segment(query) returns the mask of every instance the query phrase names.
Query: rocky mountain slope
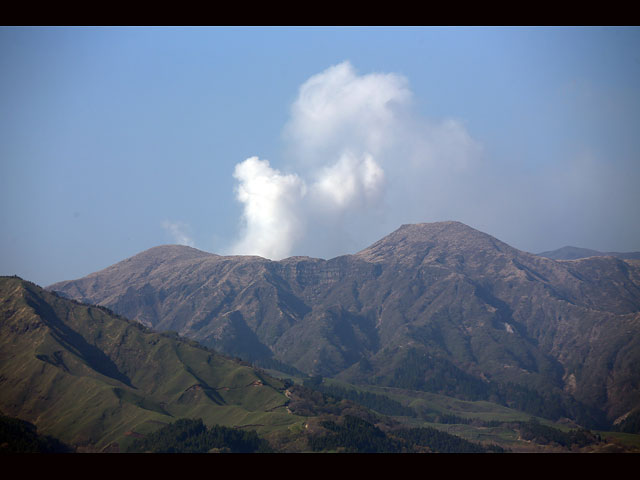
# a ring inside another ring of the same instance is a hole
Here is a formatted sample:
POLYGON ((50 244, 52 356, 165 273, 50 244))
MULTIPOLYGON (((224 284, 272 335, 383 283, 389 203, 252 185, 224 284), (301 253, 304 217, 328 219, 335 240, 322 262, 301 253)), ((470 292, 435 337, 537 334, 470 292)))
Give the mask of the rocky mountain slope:
POLYGON ((277 262, 254 256, 220 256, 181 246, 158 246, 84 278, 54 284, 48 288, 76 300, 104 305, 118 313, 155 329, 175 330, 210 347, 254 361, 287 364, 309 374, 331 375, 344 380, 437 392, 472 399, 486 398, 551 416, 568 416, 596 422, 600 411, 610 423, 640 406, 640 265, 635 261, 609 257, 594 257, 570 261, 558 261, 520 251, 484 233, 455 221, 403 226, 361 252, 327 260, 294 256, 277 262))

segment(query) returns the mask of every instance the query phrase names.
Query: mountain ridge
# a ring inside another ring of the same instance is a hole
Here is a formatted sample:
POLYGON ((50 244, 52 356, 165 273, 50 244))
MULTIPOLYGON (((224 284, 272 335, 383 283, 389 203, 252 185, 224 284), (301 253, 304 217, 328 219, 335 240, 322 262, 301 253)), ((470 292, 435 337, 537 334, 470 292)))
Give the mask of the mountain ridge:
POLYGON ((640 252, 603 252, 591 249, 572 246, 566 246, 555 250, 538 253, 537 255, 557 260, 572 260, 597 256, 610 256, 625 259, 634 259, 636 260, 640 259, 640 252))
MULTIPOLYGON (((280 380, 239 360, 225 357, 194 342, 169 333, 159 333, 119 316, 105 308, 60 297, 31 282, 15 277, 0 277, 0 451, 5 452, 55 451, 100 452, 293 452, 316 451, 385 452, 503 452, 500 446, 467 440, 430 427, 416 428, 346 398, 355 398, 380 410, 399 410, 420 423, 424 414, 386 396, 332 388, 329 396, 289 380, 280 380), (331 432, 342 429, 339 437, 331 432)), ((525 420, 518 412, 492 407, 498 418, 525 420)))
POLYGON ((34 423, 39 430, 72 444, 98 451, 114 451, 136 435, 157 429, 157 425, 170 422, 179 417, 200 416, 209 424, 237 425, 275 422, 284 425, 297 421, 286 410, 287 399, 281 382, 236 361, 209 350, 190 340, 152 331, 139 324, 118 316, 105 308, 69 301, 17 277, 0 277, 0 408, 4 414, 34 423))
POLYGON ((569 262, 558 261, 521 251, 485 233, 456 221, 404 225, 357 253, 327 260, 298 256, 276 261, 253 256, 221 256, 172 248, 169 257, 155 258, 165 250, 152 249, 81 279, 53 284, 48 288, 77 299, 99 304, 154 328, 177 331, 208 346, 253 361, 277 361, 308 373, 335 376, 347 381, 393 386, 404 371, 419 388, 456 389, 437 378, 447 371, 474 391, 493 396, 482 384, 500 385, 517 384, 542 396, 559 395, 605 411, 611 422, 640 405, 640 380, 631 366, 640 362, 640 266, 632 261, 608 257, 593 257, 569 262))

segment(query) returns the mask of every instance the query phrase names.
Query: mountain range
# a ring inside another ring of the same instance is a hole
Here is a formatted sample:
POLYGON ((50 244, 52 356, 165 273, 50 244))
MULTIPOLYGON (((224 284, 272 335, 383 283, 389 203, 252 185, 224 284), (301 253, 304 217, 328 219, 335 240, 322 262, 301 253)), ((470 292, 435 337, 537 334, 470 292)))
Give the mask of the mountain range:
MULTIPOLYGON (((160 333, 126 319, 101 306, 94 306, 61 297, 16 276, 0 278, 0 453, 52 452, 181 452, 185 453, 244 452, 501 452, 505 450, 487 437, 467 439, 423 424, 428 409, 428 420, 469 422, 450 413, 455 411, 487 413, 487 405, 437 400, 440 405, 435 410, 431 399, 399 392, 403 404, 389 396, 341 386, 318 379, 278 379, 239 360, 227 357, 173 333, 160 333)), ((551 437, 561 442, 563 448, 628 450, 621 444, 603 444, 599 436, 583 431, 563 432, 547 424, 533 423, 514 410, 492 405, 491 418, 501 425, 507 421, 512 443, 522 447, 519 435, 535 435, 537 444, 547 444, 551 437)))
POLYGON ((410 389, 452 396, 468 400, 488 400, 551 419, 568 418, 583 425, 607 427, 638 414, 640 398, 640 261, 609 256, 594 256, 573 260, 558 260, 520 251, 489 235, 456 221, 405 225, 359 253, 328 259, 292 257, 277 261, 254 256, 221 256, 184 246, 170 245, 155 247, 81 279, 55 283, 47 289, 69 299, 99 305, 157 331, 174 331, 207 347, 276 370, 332 378, 356 384, 410 389))

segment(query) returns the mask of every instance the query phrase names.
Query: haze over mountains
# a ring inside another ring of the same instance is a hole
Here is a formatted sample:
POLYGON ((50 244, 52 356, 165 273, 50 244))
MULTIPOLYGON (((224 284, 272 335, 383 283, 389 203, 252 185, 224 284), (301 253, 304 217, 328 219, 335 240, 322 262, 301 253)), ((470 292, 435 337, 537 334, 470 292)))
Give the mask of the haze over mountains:
POLYGON ((520 251, 484 233, 457 222, 405 225, 360 252, 327 260, 297 256, 276 261, 253 256, 221 256, 178 245, 158 246, 81 279, 56 283, 47 288, 67 297, 103 306, 154 329, 176 331, 205 345, 264 365, 339 378, 349 382, 423 390, 471 399, 488 399, 550 417, 568 417, 587 425, 610 424, 632 413, 640 404, 640 267, 640 262, 612 257, 592 257, 571 261, 559 261, 520 251))

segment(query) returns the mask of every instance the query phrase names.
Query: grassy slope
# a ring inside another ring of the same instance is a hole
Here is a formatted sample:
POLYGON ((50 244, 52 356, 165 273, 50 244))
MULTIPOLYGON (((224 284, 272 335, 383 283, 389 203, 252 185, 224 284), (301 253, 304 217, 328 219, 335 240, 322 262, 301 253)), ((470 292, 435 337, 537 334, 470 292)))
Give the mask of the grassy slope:
POLYGON ((55 436, 66 442, 103 450, 114 442, 126 445, 132 432, 145 433, 181 417, 200 417, 207 423, 234 426, 251 425, 253 429, 265 432, 290 426, 303 420, 287 413, 282 383, 247 366, 218 355, 191 342, 153 332, 99 308, 79 304, 60 298, 18 278, 0 278, 0 411, 33 422, 40 432, 55 436))
MULTIPOLYGON (((495 444, 514 452, 562 452, 567 450, 561 447, 540 445, 522 439, 517 428, 518 423, 528 422, 532 418, 536 418, 539 423, 566 432, 579 428, 571 422, 554 422, 488 401, 466 401, 443 395, 419 391, 367 385, 355 385, 334 379, 324 378, 324 384, 348 390, 371 393, 389 398, 413 409, 419 414, 415 416, 390 416, 396 421, 408 427, 431 427, 460 437, 473 442, 488 445, 495 444), (454 416, 461 420, 447 423, 426 420, 419 412, 425 413, 429 416, 454 416)), ((581 451, 639 452, 640 446, 640 435, 616 432, 594 431, 605 439, 603 443, 585 447, 581 451)), ((271 375, 289 379, 295 383, 302 383, 302 378, 286 375, 274 370, 268 370, 271 375)))
MULTIPOLYGON (((25 419, 37 425, 39 432, 55 436, 68 443, 84 445, 91 449, 110 451, 115 442, 124 451, 136 434, 146 434, 181 417, 202 418, 207 425, 247 426, 265 435, 303 433, 307 419, 286 412, 283 383, 272 377, 200 347, 194 342, 150 331, 138 324, 110 314, 103 309, 79 304, 60 298, 18 278, 0 278, 0 409, 3 413, 25 419)), ((441 395, 400 389, 368 386, 361 390, 385 395, 419 411, 449 415, 486 422, 521 422, 530 419, 529 415, 486 401, 464 401, 441 395)), ((476 442, 496 443, 516 450, 530 447, 518 440, 517 432, 503 425, 492 427, 457 423, 441 424, 414 417, 395 418, 410 426, 431 426, 476 442)), ((626 443, 636 445, 638 436, 627 436, 626 443)), ((330 380, 324 380, 345 387, 350 385, 330 380)), ((553 423, 554 428, 569 428, 553 423)))

